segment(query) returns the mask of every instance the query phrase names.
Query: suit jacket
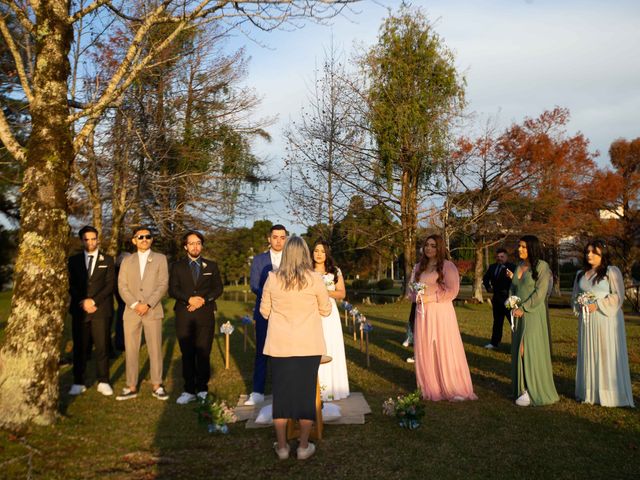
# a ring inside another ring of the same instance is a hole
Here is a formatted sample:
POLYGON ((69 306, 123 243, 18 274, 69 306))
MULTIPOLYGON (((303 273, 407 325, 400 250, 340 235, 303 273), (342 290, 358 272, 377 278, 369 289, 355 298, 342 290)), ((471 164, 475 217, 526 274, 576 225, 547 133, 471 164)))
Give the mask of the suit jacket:
POLYGON ((499 264, 497 263, 491 264, 483 277, 483 283, 487 291, 494 294, 494 296, 506 299, 508 298, 511 285, 511 279, 506 275, 506 271, 508 268, 511 272, 515 272, 516 266, 512 263, 505 263, 498 276, 494 275, 499 264))
POLYGON ((326 348, 322 325, 322 316, 330 315, 332 308, 327 289, 321 275, 316 272, 309 271, 307 275, 308 284, 301 289, 284 290, 284 284, 277 278, 275 273, 270 273, 263 289, 261 308, 261 314, 268 319, 268 327, 264 350, 265 355, 277 357, 305 356, 320 355, 326 353, 326 348))
POLYGON ((269 274, 273 269, 271 261, 270 250, 254 257, 250 271, 250 287, 252 291, 256 296, 256 301, 254 309, 254 319, 264 319, 260 313, 260 307, 263 289, 265 283, 269 274))
POLYGON ((115 281, 115 270, 113 258, 99 251, 92 274, 89 278, 85 262, 84 251, 70 257, 68 261, 70 304, 69 310, 73 318, 89 321, 93 318, 108 318, 113 315, 113 293, 115 281), (96 312, 92 314, 87 314, 79 303, 88 298, 93 299, 97 308, 96 312))
POLYGON ((208 318, 213 321, 216 308, 215 300, 223 293, 223 287, 221 277, 216 262, 201 257, 201 269, 199 277, 195 284, 192 276, 189 257, 185 257, 173 263, 170 275, 169 292, 170 296, 176 299, 174 310, 175 310, 177 320, 188 316, 205 319, 208 318), (205 304, 200 308, 192 312, 187 311, 188 301, 191 296, 199 296, 205 298, 205 304))
POLYGON ((123 259, 118 276, 118 290, 127 307, 125 315, 130 314, 132 305, 138 302, 150 305, 152 309, 145 315, 159 319, 163 319, 164 313, 161 301, 167 292, 169 279, 167 259, 163 254, 151 251, 147 260, 143 278, 140 278, 139 257, 137 252, 123 259))

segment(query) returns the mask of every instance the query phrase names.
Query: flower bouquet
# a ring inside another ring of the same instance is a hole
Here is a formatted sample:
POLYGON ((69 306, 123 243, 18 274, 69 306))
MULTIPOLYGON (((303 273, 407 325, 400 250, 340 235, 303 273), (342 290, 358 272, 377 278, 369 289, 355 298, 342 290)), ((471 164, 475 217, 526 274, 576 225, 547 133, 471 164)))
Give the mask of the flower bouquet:
POLYGON ((515 326, 515 322, 513 313, 516 309, 520 308, 520 304, 521 300, 520 297, 511 295, 505 302, 505 306, 510 312, 510 322, 511 330, 514 331, 515 326))
POLYGON ((336 287, 335 283, 333 278, 330 279, 326 278, 324 280, 325 287, 326 287, 328 291, 335 291, 336 287))
POLYGON ((425 414, 425 406, 422 400, 420 390, 414 392, 403 396, 398 396, 396 400, 390 398, 382 404, 383 414, 390 416, 395 416, 399 421, 399 425, 404 428, 412 429, 416 429, 420 426, 421 421, 425 414))
POLYGON ((426 289, 426 284, 419 282, 411 282, 409 286, 412 291, 418 296, 419 295, 425 295, 426 289))
POLYGON ((597 303, 597 297, 591 292, 584 292, 577 296, 575 303, 577 308, 579 305, 579 310, 574 308, 574 311, 578 317, 581 311, 584 323, 588 323, 590 315, 589 309, 589 305, 597 303))
POLYGON ((235 423, 237 418, 233 410, 227 405, 225 401, 215 401, 211 395, 209 394, 205 397, 198 397, 198 404, 196 408, 198 415, 198 422, 202 424, 206 424, 209 433, 220 433, 224 434, 228 433, 228 423, 235 423))

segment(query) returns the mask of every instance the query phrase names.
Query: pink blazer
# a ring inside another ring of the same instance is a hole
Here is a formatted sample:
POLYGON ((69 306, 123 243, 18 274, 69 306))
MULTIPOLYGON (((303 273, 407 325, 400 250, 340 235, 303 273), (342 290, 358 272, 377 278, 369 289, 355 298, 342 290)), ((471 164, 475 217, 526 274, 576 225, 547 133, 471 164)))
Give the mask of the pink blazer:
POLYGON ((296 289, 285 291, 282 283, 276 276, 274 272, 270 272, 263 289, 260 311, 261 315, 268 320, 267 336, 263 353, 270 356, 281 357, 324 355, 326 351, 322 326, 322 316, 328 316, 331 312, 331 305, 327 289, 321 275, 310 271, 307 276, 308 283, 306 287, 300 290, 296 289))

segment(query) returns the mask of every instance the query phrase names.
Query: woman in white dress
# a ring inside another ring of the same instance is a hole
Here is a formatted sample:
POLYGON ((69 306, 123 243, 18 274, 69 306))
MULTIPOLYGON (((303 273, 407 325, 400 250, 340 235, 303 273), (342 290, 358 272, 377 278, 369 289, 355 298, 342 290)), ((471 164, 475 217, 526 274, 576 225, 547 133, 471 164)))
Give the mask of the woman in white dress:
POLYGON ((336 301, 344 299, 346 293, 344 281, 341 271, 336 267, 332 257, 329 244, 322 240, 317 240, 314 245, 312 254, 315 271, 322 275, 327 287, 332 307, 331 314, 327 317, 323 317, 323 329, 325 342, 328 355, 332 357, 332 361, 319 367, 318 380, 321 388, 323 401, 339 400, 350 396, 343 335, 341 321, 336 301))

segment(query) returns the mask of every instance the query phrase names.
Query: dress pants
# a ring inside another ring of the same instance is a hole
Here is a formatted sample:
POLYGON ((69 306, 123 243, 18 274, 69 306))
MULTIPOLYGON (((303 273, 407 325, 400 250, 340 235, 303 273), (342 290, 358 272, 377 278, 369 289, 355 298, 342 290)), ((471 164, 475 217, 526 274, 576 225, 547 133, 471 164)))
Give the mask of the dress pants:
POLYGON ((90 352, 90 343, 92 340, 95 347, 96 371, 96 381, 109 383, 108 346, 107 347, 108 338, 108 326, 109 322, 107 318, 96 316, 87 321, 82 317, 72 317, 73 359, 73 368, 74 384, 84 384, 87 359, 90 352))
POLYGON ((162 317, 151 317, 149 313, 141 317, 136 314, 132 309, 128 309, 124 315, 123 322, 125 342, 126 376, 126 383, 128 387, 137 388, 139 372, 139 353, 143 328, 148 352, 150 367, 150 378, 152 385, 158 385, 162 384, 163 367, 162 350, 162 317))
POLYGON ((492 300, 493 322, 492 335, 490 343, 495 347, 499 346, 501 342, 503 331, 503 326, 505 318, 510 319, 510 313, 504 304, 508 297, 509 296, 499 296, 493 295, 492 300))
POLYGON ((268 356, 263 353, 266 339, 268 322, 261 316, 255 316, 256 342, 256 353, 254 365, 253 388, 253 392, 261 393, 264 394, 266 381, 268 356))
POLYGON ((208 383, 211 375, 210 356, 214 336, 215 322, 213 315, 205 317, 188 314, 181 314, 176 316, 176 334, 182 354, 182 371, 185 384, 184 391, 192 394, 208 391, 208 383))

